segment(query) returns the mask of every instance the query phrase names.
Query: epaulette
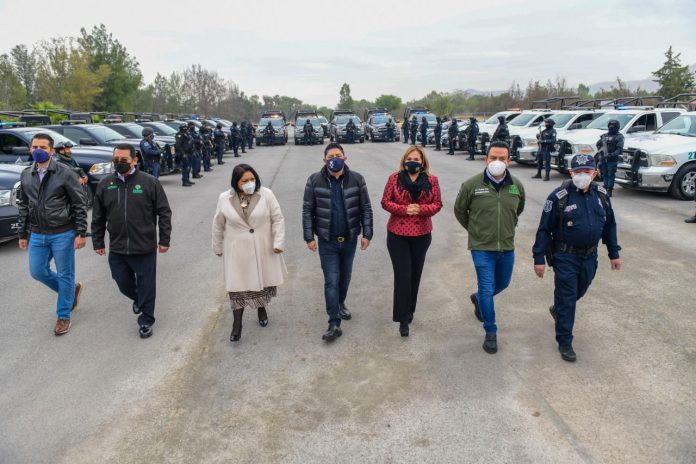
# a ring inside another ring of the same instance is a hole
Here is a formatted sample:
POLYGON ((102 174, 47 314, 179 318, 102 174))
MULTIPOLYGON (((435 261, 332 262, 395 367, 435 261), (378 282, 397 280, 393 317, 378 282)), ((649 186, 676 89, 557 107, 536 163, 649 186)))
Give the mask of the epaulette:
POLYGON ((556 191, 556 196, 559 200, 563 198, 568 195, 568 193, 567 189, 560 189, 557 193, 556 191))
POLYGON ((603 194, 607 195, 608 193, 604 186, 598 184, 597 187, 599 192, 603 194))

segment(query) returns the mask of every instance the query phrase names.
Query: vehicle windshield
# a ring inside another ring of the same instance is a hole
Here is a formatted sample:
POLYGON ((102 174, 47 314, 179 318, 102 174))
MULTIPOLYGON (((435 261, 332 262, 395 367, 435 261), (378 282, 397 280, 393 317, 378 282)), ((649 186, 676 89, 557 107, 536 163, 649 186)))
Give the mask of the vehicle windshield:
POLYGON ((328 123, 328 121, 325 117, 321 116, 319 116, 319 119, 322 124, 327 123, 328 123))
POLYGON ((388 116, 374 116, 372 122, 374 124, 386 124, 388 121, 393 120, 394 119, 388 116))
POLYGON ((146 126, 152 128, 156 135, 165 136, 175 136, 178 131, 164 123, 158 122, 151 122, 146 126))
MULTIPOLYGON (((422 118, 425 117, 429 125, 434 124, 432 125, 436 124, 436 115, 432 113, 415 113, 414 115, 416 116, 418 123, 422 122, 422 118)), ((412 114, 411 119, 413 116, 412 114)))
POLYGON ((619 113, 608 113, 601 116, 586 126, 589 129, 595 129, 608 130, 608 122, 611 120, 617 120, 620 125, 620 129, 622 129, 635 117, 636 113, 626 113, 623 112, 619 113))
POLYGON ((54 145, 60 143, 68 143, 75 144, 71 140, 61 134, 56 132, 49 129, 36 129, 38 130, 24 131, 25 135, 26 133, 31 139, 37 133, 45 133, 51 136, 54 141, 54 145))
POLYGON ((540 115, 537 113, 527 113, 525 114, 521 114, 516 117, 509 122, 510 125, 520 127, 528 125, 533 119, 536 119, 540 115))
POLYGON ((131 124, 127 125, 122 125, 123 130, 133 138, 138 138, 142 137, 142 132, 144 128, 145 127, 135 124, 131 124))
POLYGON ((349 120, 352 120, 354 124, 359 125, 361 122, 359 117, 355 116, 338 116, 336 119, 336 124, 347 124, 349 120))
POLYGON ((219 122, 223 124, 223 126, 227 127, 231 127, 233 123, 228 120, 222 119, 218 119, 217 122, 219 122))
POLYGON ((83 127, 97 142, 102 143, 106 143, 114 141, 123 140, 127 138, 110 128, 106 127, 100 127, 94 126, 96 127, 83 127))
POLYGON ((283 120, 280 118, 261 118, 259 122, 259 127, 263 126, 263 127, 267 126, 268 122, 270 121, 273 127, 282 127, 283 125, 283 120))
POLYGON ((555 123, 555 128, 562 128, 566 126, 572 120, 578 115, 575 114, 554 114, 547 119, 552 119, 555 123))
POLYGON ((498 124, 498 117, 502 116, 506 118, 506 112, 498 112, 485 121, 484 124, 488 124, 492 125, 494 124, 498 124))
POLYGON ((656 133, 667 134, 684 135, 682 136, 696 137, 696 115, 682 115, 669 122, 656 131, 656 133))

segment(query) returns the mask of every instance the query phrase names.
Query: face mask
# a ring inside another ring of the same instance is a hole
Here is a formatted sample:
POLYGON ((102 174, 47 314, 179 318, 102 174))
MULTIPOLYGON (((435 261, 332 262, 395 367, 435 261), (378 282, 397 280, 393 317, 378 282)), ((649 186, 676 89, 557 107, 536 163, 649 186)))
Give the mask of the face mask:
POLYGON ((618 128, 615 126, 609 126, 608 129, 609 134, 614 135, 618 134, 618 128))
POLYGON ((254 193, 256 189, 256 183, 252 181, 248 181, 250 182, 247 182, 242 185, 242 189, 245 194, 250 195, 254 193))
POLYGON ((421 170, 422 164, 416 161, 409 161, 405 162, 405 167, 407 171, 411 174, 413 174, 417 173, 421 170))
POLYGON ((573 175, 572 180, 573 184, 580 190, 584 190, 589 186, 592 181, 592 176, 587 173, 578 173, 573 175))
POLYGON ((504 162, 496 160, 488 164, 487 169, 491 176, 498 177, 504 174, 506 170, 506 166, 504 162))
POLYGON ((132 167, 130 163, 118 162, 114 163, 114 165, 115 170, 120 174, 123 175, 131 171, 132 167))
POLYGON ((326 165, 329 170, 333 172, 340 172, 344 167, 344 159, 340 158, 333 158, 327 161, 326 160, 326 165))
POLYGON ((37 149, 32 152, 32 156, 35 161, 40 164, 47 162, 50 158, 50 154, 46 151, 42 149, 37 149))

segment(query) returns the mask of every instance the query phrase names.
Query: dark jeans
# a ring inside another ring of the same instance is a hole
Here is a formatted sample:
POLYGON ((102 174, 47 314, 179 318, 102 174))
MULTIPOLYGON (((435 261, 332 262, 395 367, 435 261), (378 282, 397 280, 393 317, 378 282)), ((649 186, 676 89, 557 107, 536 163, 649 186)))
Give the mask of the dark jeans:
POLYGON ((387 246, 393 267, 394 277, 393 322, 408 322, 416 308, 418 292, 426 255, 432 239, 431 234, 416 236, 402 236, 388 232, 387 239, 387 246))
POLYGON ((514 251, 505 251, 501 252, 493 251, 484 251, 472 250, 471 253, 476 271, 478 288, 477 297, 481 314, 484 321, 483 326, 486 333, 497 334, 497 328, 495 316, 494 297, 508 287, 511 281, 515 256, 514 251))
POLYGON ((617 169, 618 164, 618 160, 614 161, 609 161, 605 160, 601 165, 601 172, 603 180, 604 187, 608 190, 613 190, 615 183, 615 177, 617 169))
POLYGON ((182 164, 181 170, 182 174, 182 184, 184 184, 189 182, 189 178, 191 165, 191 156, 187 154, 184 154, 181 156, 182 164))
POLYGON ((596 273, 598 263, 596 253, 585 256, 556 251, 554 255, 554 302, 556 317, 556 339, 560 346, 570 345, 573 339, 572 335, 577 301, 585 295, 596 273))
POLYGON ((112 277, 116 282, 121 293, 133 301, 141 311, 138 320, 138 325, 152 325, 155 321, 154 315, 156 292, 156 265, 157 251, 145 254, 127 255, 113 252, 109 252, 108 259, 112 277))
POLYGON ((324 285, 326 308, 330 324, 335 324, 340 326, 341 320, 339 313, 339 306, 345 302, 351 278, 353 262, 357 246, 357 238, 351 240, 347 238, 343 243, 336 240, 328 240, 318 239, 318 250, 325 282, 324 285))

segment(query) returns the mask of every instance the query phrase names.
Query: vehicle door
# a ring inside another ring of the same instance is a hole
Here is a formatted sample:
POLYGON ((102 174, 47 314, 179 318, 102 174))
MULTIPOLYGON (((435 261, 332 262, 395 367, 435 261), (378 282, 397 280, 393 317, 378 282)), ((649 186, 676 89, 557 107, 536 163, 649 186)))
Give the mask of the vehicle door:
POLYGON ((2 132, 0 135, 0 163, 8 164, 21 163, 25 163, 29 161, 29 145, 17 136, 9 132, 2 132))

